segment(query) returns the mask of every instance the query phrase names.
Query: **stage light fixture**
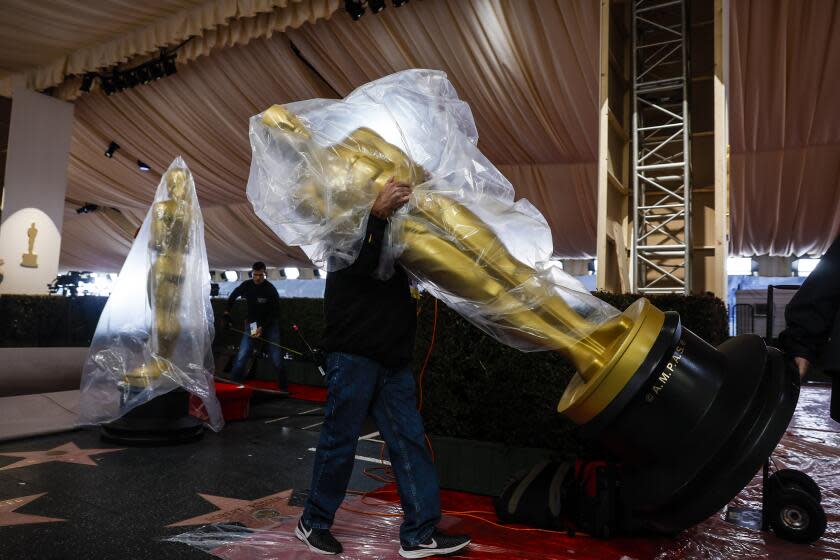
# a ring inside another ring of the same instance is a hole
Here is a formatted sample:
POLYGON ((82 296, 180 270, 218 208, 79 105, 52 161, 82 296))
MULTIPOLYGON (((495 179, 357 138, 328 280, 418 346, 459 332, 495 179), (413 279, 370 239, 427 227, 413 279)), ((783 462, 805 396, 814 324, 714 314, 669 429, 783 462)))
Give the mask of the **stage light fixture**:
POLYGON ((137 160, 138 169, 142 172, 147 172, 151 169, 149 165, 140 160, 137 160))
POLYGON ((164 72, 163 65, 162 61, 157 60, 150 63, 149 66, 150 76, 152 80, 158 80, 164 76, 164 72))
POLYGON ((397 8, 401 7, 406 4, 410 0, 392 0, 392 2, 395 8, 397 8))
POLYGON ((373 14, 376 14, 384 10, 386 6, 385 4, 385 0, 368 0, 368 6, 373 14))
POLYGON ((345 0, 345 10, 350 16, 353 21, 360 19, 365 12, 365 8, 360 0, 345 0))
POLYGON ((132 88, 139 84, 139 81, 135 70, 128 70, 121 75, 123 75, 126 88, 132 88))
POLYGON ((152 80, 149 65, 145 63, 144 65, 136 69, 136 74, 138 82, 142 84, 147 84, 152 80))
POLYGON ((162 57, 162 61, 164 73, 167 76, 177 73, 176 59, 175 55, 168 56, 162 57))
POLYGON ((76 209, 77 214, 85 214, 93 212, 98 210, 98 205, 88 203, 76 209))
POLYGON ((80 88, 80 92, 89 92, 92 86, 95 74, 89 73, 84 74, 80 88))
POLYGON ((120 147, 116 142, 112 141, 111 141, 107 149, 104 154, 107 158, 112 158, 114 154, 120 147))
POLYGON ((121 91, 126 88, 126 84, 125 77, 119 71, 113 71, 112 75, 113 82, 115 91, 121 91))
POLYGON ((111 95, 117 91, 114 85, 113 79, 110 77, 102 76, 100 80, 102 88, 106 95, 111 95))

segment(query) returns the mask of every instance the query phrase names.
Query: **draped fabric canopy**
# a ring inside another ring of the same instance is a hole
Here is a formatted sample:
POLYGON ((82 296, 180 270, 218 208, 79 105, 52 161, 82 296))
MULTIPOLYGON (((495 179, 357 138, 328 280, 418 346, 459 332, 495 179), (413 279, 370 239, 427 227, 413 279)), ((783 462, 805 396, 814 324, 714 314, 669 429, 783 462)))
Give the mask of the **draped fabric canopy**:
POLYGON ((729 115, 731 151, 731 249, 734 254, 747 256, 767 254, 785 256, 823 253, 840 231, 840 54, 840 2, 825 0, 738 0, 731 4, 729 115))
POLYGON ((216 44, 236 44, 257 36, 268 36, 273 32, 328 16, 337 9, 339 0, 158 0, 140 3, 127 3, 123 0, 99 0, 95 2, 80 2, 73 0, 0 0, 0 86, 0 95, 11 95, 13 75, 20 75, 26 87, 42 89, 58 85, 68 76, 105 68, 192 38, 196 39, 183 54, 182 59, 192 59, 216 44))
POLYGON ((559 256, 582 257, 594 254, 596 218, 598 4, 587 0, 527 1, 515 0, 427 0, 352 21, 345 13, 250 41, 224 39, 212 51, 196 42, 195 61, 180 65, 176 75, 110 96, 95 91, 77 98, 68 177, 68 209, 88 202, 121 210, 121 220, 68 212, 61 259, 62 268, 117 270, 130 244, 129 223, 137 223, 152 199, 159 175, 137 171, 138 158, 159 172, 177 155, 183 155, 194 175, 205 222, 208 254, 211 267, 247 267, 257 258, 277 266, 306 264, 305 256, 297 249, 284 246, 254 214, 245 196, 250 159, 246 119, 273 104, 318 97, 342 97, 361 84, 405 68, 420 67, 444 70, 473 110, 480 134, 480 147, 513 183, 519 197, 528 198, 546 215, 554 233, 555 251, 559 256), (121 147, 111 160, 102 155, 111 140, 121 147))

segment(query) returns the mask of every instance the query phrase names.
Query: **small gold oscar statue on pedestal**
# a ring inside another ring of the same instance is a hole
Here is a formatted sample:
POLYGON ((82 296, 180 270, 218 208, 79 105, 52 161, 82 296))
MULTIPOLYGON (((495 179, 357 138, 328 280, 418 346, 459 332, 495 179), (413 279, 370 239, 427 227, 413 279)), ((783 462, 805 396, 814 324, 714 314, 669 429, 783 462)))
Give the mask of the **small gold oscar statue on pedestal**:
POLYGON ((37 254, 33 253, 35 241, 38 231, 34 222, 33 222, 27 231, 28 239, 28 252, 22 255, 21 266, 29 268, 38 268, 37 258, 37 254))

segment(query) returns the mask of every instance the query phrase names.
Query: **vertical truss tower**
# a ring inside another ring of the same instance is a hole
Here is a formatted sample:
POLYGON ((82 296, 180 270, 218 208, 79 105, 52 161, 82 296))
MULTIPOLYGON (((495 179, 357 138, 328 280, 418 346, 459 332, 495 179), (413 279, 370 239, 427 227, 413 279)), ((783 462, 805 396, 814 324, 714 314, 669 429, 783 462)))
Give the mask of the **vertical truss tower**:
POLYGON ((690 124, 689 119, 689 49, 688 0, 632 0, 632 139, 631 152, 633 188, 633 233, 631 259, 631 280, 633 291, 643 294, 664 293, 690 293, 691 285, 691 190, 690 124))

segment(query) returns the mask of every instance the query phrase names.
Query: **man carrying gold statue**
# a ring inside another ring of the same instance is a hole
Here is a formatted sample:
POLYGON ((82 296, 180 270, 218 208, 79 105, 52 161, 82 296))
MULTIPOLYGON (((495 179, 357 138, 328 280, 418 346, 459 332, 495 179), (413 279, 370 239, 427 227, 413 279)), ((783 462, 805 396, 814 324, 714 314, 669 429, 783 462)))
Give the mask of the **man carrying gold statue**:
POLYGON ((326 323, 323 345, 327 353, 327 376, 329 397, 314 464, 309 496, 295 533, 312 551, 327 554, 341 554, 342 546, 328 531, 346 491, 354 463, 356 444, 366 415, 371 415, 388 447, 391 464, 396 476, 404 517, 400 530, 400 555, 409 559, 454 553, 470 544, 465 535, 446 535, 435 527, 441 518, 438 483, 435 468, 425 442, 422 419, 416 407, 415 381, 410 367, 416 329, 416 301, 412 296, 407 275, 399 265, 388 281, 375 278, 389 217, 409 200, 410 187, 404 183, 389 180, 374 201, 368 219, 364 242, 357 258, 350 266, 328 275, 324 300, 326 323))

